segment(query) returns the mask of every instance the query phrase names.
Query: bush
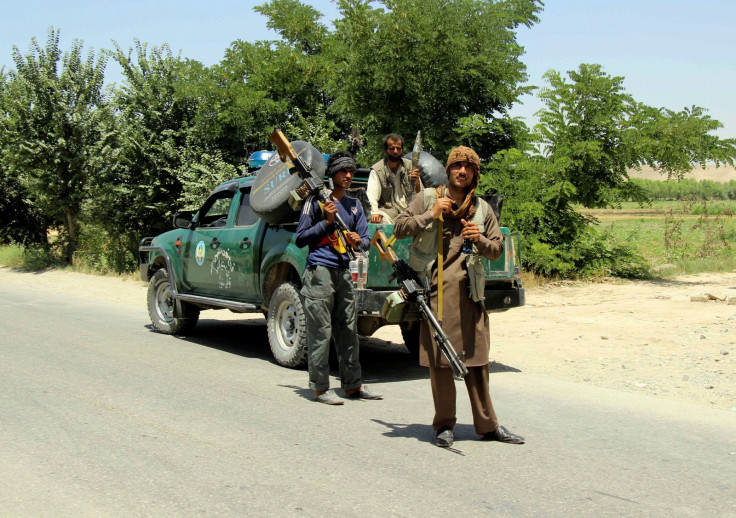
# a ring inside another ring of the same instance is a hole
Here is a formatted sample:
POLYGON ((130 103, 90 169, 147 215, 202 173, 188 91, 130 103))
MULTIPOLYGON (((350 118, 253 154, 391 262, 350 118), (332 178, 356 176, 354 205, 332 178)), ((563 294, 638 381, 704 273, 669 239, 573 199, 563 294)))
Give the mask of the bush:
POLYGON ((711 202, 710 204, 704 201, 691 207, 690 213, 694 215, 710 215, 714 216, 718 215, 727 216, 733 216, 733 210, 725 205, 711 202))
POLYGON ((570 247, 559 246, 553 247, 533 238, 529 239, 523 253, 525 268, 535 273, 549 277, 572 278, 583 278, 601 276, 609 276, 633 279, 650 278, 649 264, 640 252, 629 243, 636 242, 632 237, 622 242, 617 240, 607 231, 591 227, 589 232, 579 236, 578 240, 570 247))
POLYGON ((111 238, 109 234, 98 226, 88 224, 80 225, 79 245, 73 259, 73 266, 78 270, 120 274, 134 271, 137 266, 137 258, 121 240, 111 238))
POLYGON ((52 252, 42 247, 36 248, 26 248, 23 252, 21 266, 24 269, 30 271, 38 271, 46 268, 57 262, 57 259, 52 252))
POLYGON ((36 246, 30 245, 25 246, 15 243, 0 246, 0 265, 11 268, 17 268, 29 271, 38 271, 61 263, 61 246, 53 246, 49 247, 40 245, 36 246))

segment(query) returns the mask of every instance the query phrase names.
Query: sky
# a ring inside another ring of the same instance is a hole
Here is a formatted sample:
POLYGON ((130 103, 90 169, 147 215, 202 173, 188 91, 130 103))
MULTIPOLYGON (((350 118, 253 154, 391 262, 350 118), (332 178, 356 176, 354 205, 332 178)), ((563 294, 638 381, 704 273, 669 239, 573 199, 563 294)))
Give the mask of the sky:
MULTIPOLYGON (((725 127, 715 133, 721 138, 736 138, 736 40, 732 35, 736 12, 736 0, 546 0, 539 24, 518 30, 517 39, 527 50, 521 59, 526 65, 530 85, 543 86, 542 74, 551 69, 564 73, 577 68, 580 63, 598 63, 608 75, 624 77, 623 87, 634 99, 647 105, 678 110, 695 105, 706 108, 709 116, 722 122, 725 127)), ((60 48, 68 51, 73 39, 83 40, 85 50, 113 49, 113 39, 124 49, 133 48, 136 38, 152 47, 167 43, 175 54, 210 65, 218 63, 231 42, 238 40, 252 41, 276 38, 276 34, 266 28, 266 19, 252 10, 263 0, 93 0, 0 0, 0 68, 13 69, 12 46, 17 46, 22 53, 27 53, 32 36, 43 46, 50 26, 60 30, 60 48)), ((510 112, 532 125, 537 121, 533 114, 543 106, 533 97, 526 97, 510 112)), ((328 0, 302 0, 324 14, 323 21, 331 28, 331 21, 339 16, 336 6, 328 0)), ((120 82, 120 71, 115 61, 109 60, 106 71, 107 82, 120 82)))

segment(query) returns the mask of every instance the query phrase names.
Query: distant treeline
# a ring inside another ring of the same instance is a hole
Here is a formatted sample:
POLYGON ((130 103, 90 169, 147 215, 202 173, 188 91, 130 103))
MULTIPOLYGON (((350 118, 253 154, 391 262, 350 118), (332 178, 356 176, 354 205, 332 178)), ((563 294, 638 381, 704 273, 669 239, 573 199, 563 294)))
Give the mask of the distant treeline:
POLYGON ((736 180, 732 180, 728 182, 719 182, 711 180, 700 180, 688 179, 659 181, 661 180, 639 179, 634 178, 630 181, 645 190, 649 195, 652 200, 680 200, 684 199, 707 200, 736 200, 736 180))

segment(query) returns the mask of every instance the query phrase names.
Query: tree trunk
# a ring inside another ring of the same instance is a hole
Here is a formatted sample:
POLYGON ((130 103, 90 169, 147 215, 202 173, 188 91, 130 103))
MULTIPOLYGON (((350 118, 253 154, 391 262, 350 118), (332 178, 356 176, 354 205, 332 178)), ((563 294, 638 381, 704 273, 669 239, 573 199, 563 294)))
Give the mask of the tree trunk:
POLYGON ((77 236, 75 223, 74 216, 70 207, 66 207, 65 211, 67 222, 67 226, 69 234, 69 241, 66 253, 66 259, 69 264, 73 264, 73 255, 76 250, 77 246, 77 236))

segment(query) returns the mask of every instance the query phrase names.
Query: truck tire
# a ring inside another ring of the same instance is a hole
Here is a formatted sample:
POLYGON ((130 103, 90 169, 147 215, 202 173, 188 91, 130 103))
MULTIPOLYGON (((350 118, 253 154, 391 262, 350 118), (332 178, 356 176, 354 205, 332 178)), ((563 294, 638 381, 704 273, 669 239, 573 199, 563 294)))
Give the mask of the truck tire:
POLYGON ((406 348, 414 355, 419 355, 419 345, 420 323, 419 321, 412 321, 410 322, 400 324, 402 336, 404 340, 406 348))
POLYGON ((306 319, 303 306, 298 287, 294 282, 285 282, 278 286, 271 296, 267 320, 267 328, 269 343, 274 357, 279 364, 287 367, 296 368, 304 366, 307 360, 306 319))
MULTIPOLYGON (((447 185, 447 177, 445 168, 433 155, 421 150, 418 166, 422 183, 424 187, 437 187, 441 185, 447 185)), ((404 158, 411 160, 411 153, 404 154, 404 158)))
POLYGON ((166 334, 179 335, 186 334, 194 328, 199 318, 200 311, 198 307, 186 302, 174 299, 171 288, 171 284, 166 270, 162 268, 157 271, 150 280, 147 293, 147 301, 149 316, 154 327, 159 331, 166 334))
MULTIPOLYGON (((299 207, 295 208, 290 205, 291 192, 300 187, 304 180, 296 174, 291 174, 286 164, 280 158, 276 152, 260 169, 253 184, 250 200, 252 210, 262 219, 271 224, 277 224, 293 222, 298 219, 299 207)), ((305 141, 295 141, 291 143, 297 155, 321 177, 323 177, 326 169, 324 157, 315 147, 305 141)))

